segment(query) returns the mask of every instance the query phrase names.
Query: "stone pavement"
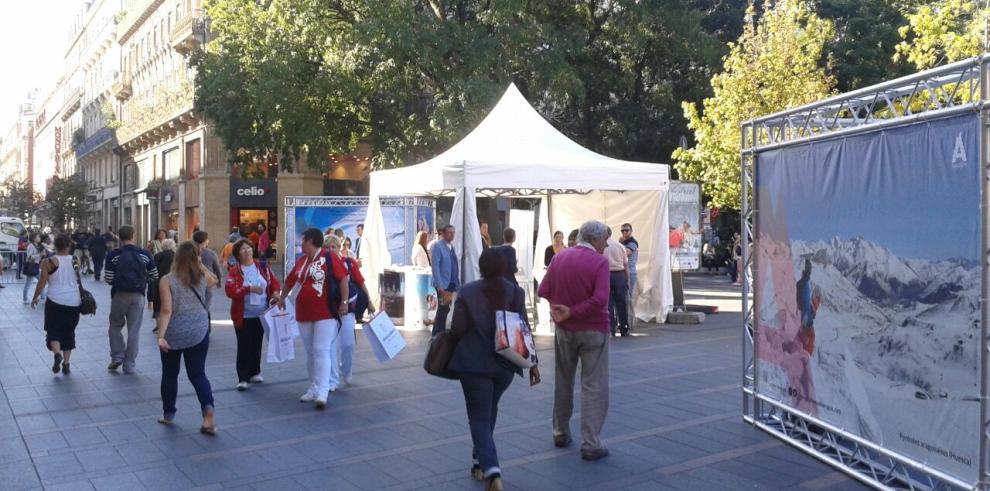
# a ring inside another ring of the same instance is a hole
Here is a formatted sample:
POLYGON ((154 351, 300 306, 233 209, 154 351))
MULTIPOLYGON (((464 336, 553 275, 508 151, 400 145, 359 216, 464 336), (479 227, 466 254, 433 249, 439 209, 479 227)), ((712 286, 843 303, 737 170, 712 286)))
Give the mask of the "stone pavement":
MULTIPOLYGON (((190 384, 182 374, 176 427, 166 428, 154 422, 161 413, 159 393, 160 363, 147 313, 136 375, 108 374, 107 317, 109 288, 84 276, 99 303, 99 313, 81 321, 71 376, 50 373, 51 357, 44 346, 41 313, 21 304, 19 284, 0 289, 0 489, 200 489, 477 490, 482 486, 468 478, 471 449, 462 394, 456 382, 430 377, 421 368, 427 333, 403 332, 410 346, 392 363, 378 364, 359 332, 355 385, 335 392, 323 413, 296 400, 306 388, 304 359, 263 368, 266 382, 242 393, 235 391, 235 341, 225 296, 214 299, 214 325, 207 370, 214 388, 219 436, 200 436, 198 406, 190 384)), ((689 301, 716 301, 724 310, 700 326, 643 326, 634 337, 615 339, 611 349, 611 406, 604 432, 612 456, 596 463, 581 462, 577 448, 554 449, 550 432, 553 379, 552 337, 539 338, 544 382, 533 388, 517 377, 501 403, 496 439, 507 489, 536 490, 575 489, 861 489, 855 482, 742 422, 740 388, 740 322, 738 290, 725 285, 724 277, 689 277, 689 301)))

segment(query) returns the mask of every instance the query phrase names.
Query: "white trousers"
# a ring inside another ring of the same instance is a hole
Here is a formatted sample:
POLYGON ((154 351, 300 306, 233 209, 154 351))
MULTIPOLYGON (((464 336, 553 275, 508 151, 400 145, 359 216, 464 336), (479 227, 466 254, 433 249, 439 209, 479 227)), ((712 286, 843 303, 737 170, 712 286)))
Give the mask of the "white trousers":
POLYGON ((353 356, 356 340, 355 336, 356 322, 355 316, 352 312, 342 317, 341 321, 342 325, 338 337, 335 341, 339 363, 333 366, 332 386, 338 385, 341 378, 349 378, 352 374, 353 360, 353 356))
POLYGON ((326 398, 331 387, 331 381, 333 368, 336 364, 336 356, 334 352, 334 346, 340 325, 334 318, 317 321, 298 321, 299 328, 307 358, 307 367, 310 383, 310 391, 319 397, 326 398))

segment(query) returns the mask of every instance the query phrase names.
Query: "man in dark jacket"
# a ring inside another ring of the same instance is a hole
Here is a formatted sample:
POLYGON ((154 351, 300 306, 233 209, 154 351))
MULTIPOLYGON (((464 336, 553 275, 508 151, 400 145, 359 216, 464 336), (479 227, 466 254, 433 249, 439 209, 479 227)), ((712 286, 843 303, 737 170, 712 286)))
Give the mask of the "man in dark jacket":
POLYGON ((89 252, 93 263, 93 268, 95 279, 100 282, 104 263, 107 252, 107 244, 105 239, 98 229, 96 229, 88 241, 89 252))
POLYGON ((516 232, 511 228, 506 228, 503 233, 504 244, 496 248, 500 255, 504 256, 506 263, 506 268, 504 276, 507 280, 515 286, 519 286, 515 276, 518 271, 518 263, 516 250, 513 245, 516 238, 516 232))

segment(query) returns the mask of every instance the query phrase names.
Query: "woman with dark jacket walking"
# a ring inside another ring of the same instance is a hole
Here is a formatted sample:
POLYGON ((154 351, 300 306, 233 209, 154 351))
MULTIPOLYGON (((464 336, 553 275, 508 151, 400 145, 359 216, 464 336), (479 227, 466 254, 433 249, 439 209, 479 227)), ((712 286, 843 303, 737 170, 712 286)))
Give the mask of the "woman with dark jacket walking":
POLYGON ((231 300, 231 317, 234 324, 237 342, 236 368, 238 379, 237 390, 242 391, 247 390, 250 383, 262 383, 261 369, 262 342, 264 338, 264 330, 260 318, 269 305, 276 303, 281 286, 276 277, 266 263, 258 262, 259 252, 249 239, 240 239, 233 245, 233 255, 237 260, 237 264, 229 269, 225 285, 225 292, 231 300))
MULTIPOLYGON (((473 464, 471 472, 474 479, 486 481, 486 491, 502 489, 501 473, 493 436, 500 398, 511 383, 513 375, 522 375, 522 370, 495 352, 496 310, 516 312, 525 320, 526 316, 524 291, 504 278, 506 259, 495 249, 486 249, 481 255, 479 262, 482 279, 465 284, 459 289, 453 312, 450 335, 459 339, 448 367, 459 378, 464 395, 473 444, 473 464)), ((539 371, 535 366, 530 369, 530 384, 539 383, 539 371)))

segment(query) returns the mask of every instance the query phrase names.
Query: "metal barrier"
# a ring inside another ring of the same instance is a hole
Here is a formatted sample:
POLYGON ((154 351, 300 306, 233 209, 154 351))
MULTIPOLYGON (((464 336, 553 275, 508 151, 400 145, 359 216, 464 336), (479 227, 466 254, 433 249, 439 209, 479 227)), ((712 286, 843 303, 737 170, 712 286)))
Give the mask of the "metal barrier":
POLYGON ((0 251, 0 280, 0 284, 8 284, 21 283, 25 280, 22 271, 23 266, 26 256, 26 251, 0 251))

